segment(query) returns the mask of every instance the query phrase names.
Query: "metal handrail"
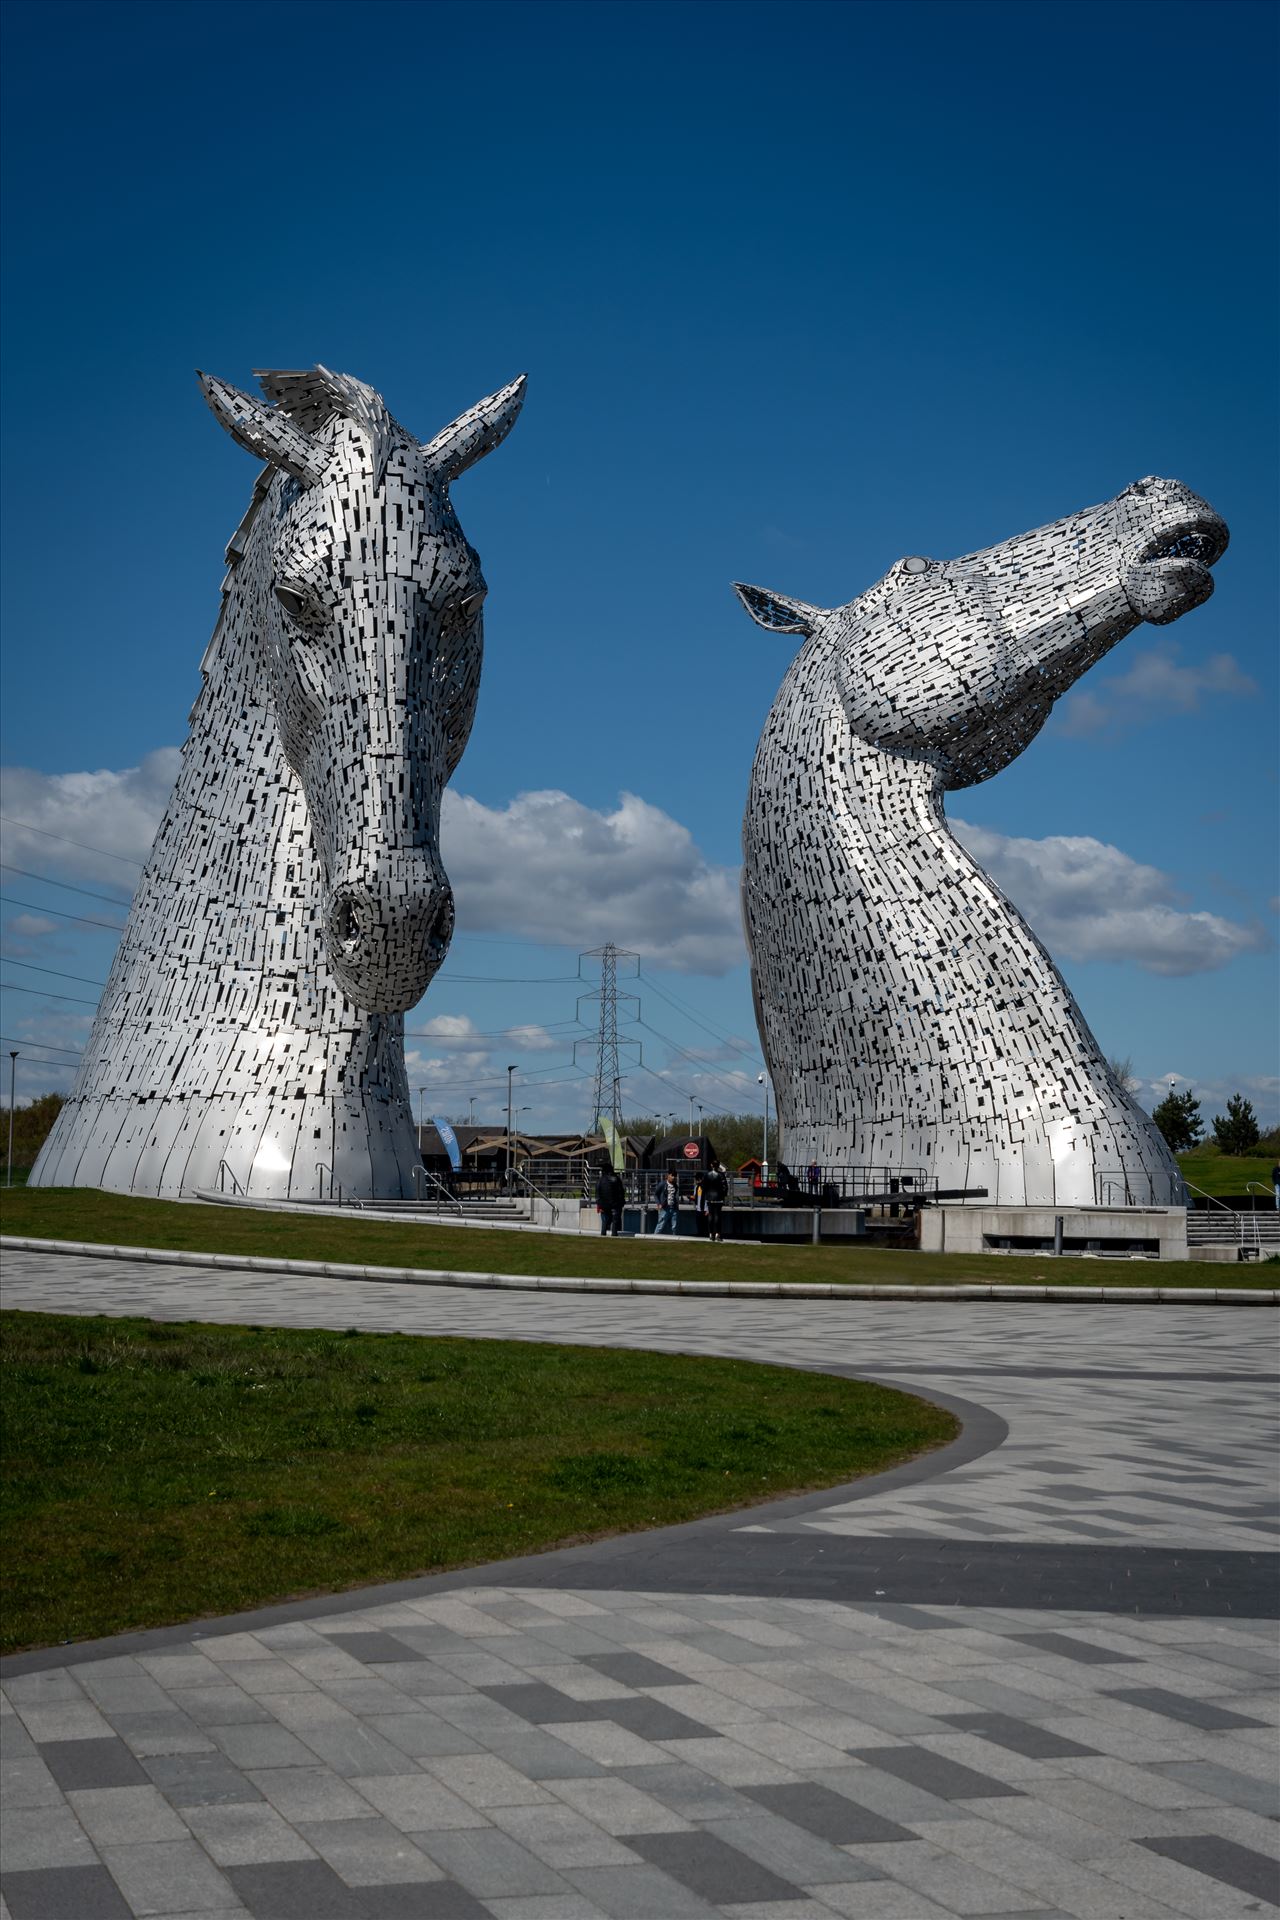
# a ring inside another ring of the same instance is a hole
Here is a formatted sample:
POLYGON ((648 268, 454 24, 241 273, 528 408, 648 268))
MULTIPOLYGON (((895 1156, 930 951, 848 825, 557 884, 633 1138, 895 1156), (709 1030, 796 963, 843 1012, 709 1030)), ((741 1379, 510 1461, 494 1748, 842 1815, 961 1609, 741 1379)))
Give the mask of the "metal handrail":
POLYGON ((1183 1176, 1184 1184, 1189 1191, 1197 1193, 1210 1202, 1210 1204, 1230 1213, 1236 1211, 1226 1206, 1224 1202, 1188 1180, 1183 1176))
POLYGON ((461 1216, 463 1212, 462 1204, 443 1181, 429 1169, 422 1165, 416 1165, 411 1170, 411 1177, 416 1190, 418 1179, 422 1178, 429 1182, 461 1216))
POLYGON ((560 1208, 549 1193, 545 1192, 535 1184, 521 1168, 511 1167, 509 1177, 521 1179, 529 1191, 549 1204, 551 1208, 551 1222, 553 1226, 558 1222, 560 1208))
POLYGON ((234 1192, 242 1197, 247 1197, 246 1189, 242 1187, 234 1172, 227 1160, 224 1158, 219 1161, 218 1170, 219 1192, 225 1192, 225 1183, 226 1175, 230 1176, 234 1192))
MULTIPOLYGON (((329 1181, 329 1197, 331 1201, 336 1197, 338 1204, 344 1204, 344 1191, 340 1183, 336 1181, 332 1167, 327 1163, 316 1161, 315 1170, 318 1176, 328 1175, 329 1181)), ((322 1177, 319 1181, 320 1199, 324 1198, 324 1182, 322 1177)))

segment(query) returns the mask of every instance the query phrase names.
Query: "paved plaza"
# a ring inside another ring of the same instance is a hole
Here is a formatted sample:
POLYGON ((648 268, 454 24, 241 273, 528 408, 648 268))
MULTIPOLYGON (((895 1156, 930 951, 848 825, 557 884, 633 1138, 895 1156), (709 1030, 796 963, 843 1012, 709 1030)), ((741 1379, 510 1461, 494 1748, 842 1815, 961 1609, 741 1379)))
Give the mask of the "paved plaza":
POLYGON ((965 1431, 951 1448, 874 1481, 683 1526, 480 1569, 4 1661, 4 1897, 0 1919, 510 1920, 943 1920, 962 1914, 1013 1920, 1215 1920, 1277 1911, 1275 1313, 1263 1308, 710 1299, 487 1292, 9 1252, 4 1303, 13 1308, 630 1345, 783 1362, 914 1386, 960 1411, 965 1431))

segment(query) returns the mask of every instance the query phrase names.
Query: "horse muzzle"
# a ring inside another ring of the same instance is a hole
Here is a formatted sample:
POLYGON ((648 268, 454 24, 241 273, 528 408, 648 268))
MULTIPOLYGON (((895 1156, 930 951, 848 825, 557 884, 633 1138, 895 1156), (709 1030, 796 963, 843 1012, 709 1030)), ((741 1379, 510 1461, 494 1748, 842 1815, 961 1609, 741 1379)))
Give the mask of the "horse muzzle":
POLYGON ((387 1013, 405 1012, 421 998, 446 956, 455 925, 452 889, 443 877, 424 882, 412 873, 391 873, 377 885, 362 881, 340 883, 331 893, 325 917, 325 938, 329 965, 344 995, 364 1011, 387 1013))

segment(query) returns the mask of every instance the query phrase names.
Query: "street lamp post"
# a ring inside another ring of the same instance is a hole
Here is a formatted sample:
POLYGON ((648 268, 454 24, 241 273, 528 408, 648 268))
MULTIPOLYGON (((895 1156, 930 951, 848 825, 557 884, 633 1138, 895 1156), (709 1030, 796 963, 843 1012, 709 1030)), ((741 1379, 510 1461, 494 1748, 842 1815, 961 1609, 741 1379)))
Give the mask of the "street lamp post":
POLYGON ((6 1185, 11 1188, 12 1180, 13 1146, 14 1130, 16 1061, 19 1056, 19 1050, 11 1050, 9 1054, 11 1065, 10 1107, 9 1111, 7 1177, 6 1185))
POLYGON ((425 1094, 428 1089, 424 1086, 417 1089, 419 1097, 419 1124, 418 1140, 420 1156, 424 1152, 425 1112, 425 1094))
POLYGON ((510 1188, 512 1179, 513 1161, 513 1133, 512 1129, 513 1109, 512 1105, 513 1095, 513 1075, 517 1069, 515 1065, 508 1065, 506 1069, 508 1081, 507 1118, 506 1186, 510 1188))
POLYGON ((769 1108, 770 1090, 767 1075, 763 1073, 757 1076, 758 1082, 763 1088, 764 1098, 763 1147, 761 1174, 762 1193, 767 1186, 769 1175, 768 1148, 769 1140, 769 1108))
POLYGON ((694 1100, 691 1094, 688 1097, 689 1116, 688 1114, 688 1127, 689 1137, 693 1138, 693 1112, 694 1100))
POLYGON ((469 1096, 469 1124, 475 1125, 475 1108, 476 1100, 475 1096, 469 1096))

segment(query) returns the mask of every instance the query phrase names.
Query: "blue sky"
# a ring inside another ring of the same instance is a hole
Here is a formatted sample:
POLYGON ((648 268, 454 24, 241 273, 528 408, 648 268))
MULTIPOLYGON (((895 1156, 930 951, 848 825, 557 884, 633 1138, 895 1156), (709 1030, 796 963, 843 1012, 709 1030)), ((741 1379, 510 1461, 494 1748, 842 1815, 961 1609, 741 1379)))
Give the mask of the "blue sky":
POLYGON ((58 914, 118 921, 171 776, 216 608, 222 553, 255 471, 202 406, 193 367, 250 385, 252 367, 323 363, 367 379, 423 438, 522 369, 530 374, 526 411, 504 447, 456 485, 455 502, 490 582, 482 701, 446 824, 461 925, 448 965, 410 1024, 410 1077, 433 1110, 496 1115, 507 1060, 520 1062, 533 1126, 585 1119, 590 1045, 573 1050, 577 952, 610 939, 641 952, 644 1063, 625 1090, 629 1110, 752 1104, 759 1063, 733 895, 746 776, 791 643, 754 627, 728 590, 737 577, 828 605, 852 599, 906 552, 954 556, 1109 496, 1147 472, 1178 476, 1209 499, 1233 529, 1212 602, 1171 629, 1140 628, 1078 687, 1022 760, 951 806, 1059 961, 1106 1051, 1131 1057, 1145 1089, 1172 1073, 1218 1102, 1239 1085, 1276 1116, 1274 10, 1249 0, 1205 4, 611 3, 60 4, 7 6, 4 800, 5 830, 5 1046, 21 1046, 19 1096, 64 1083, 92 1016, 92 983, 104 979, 114 936, 58 914))

